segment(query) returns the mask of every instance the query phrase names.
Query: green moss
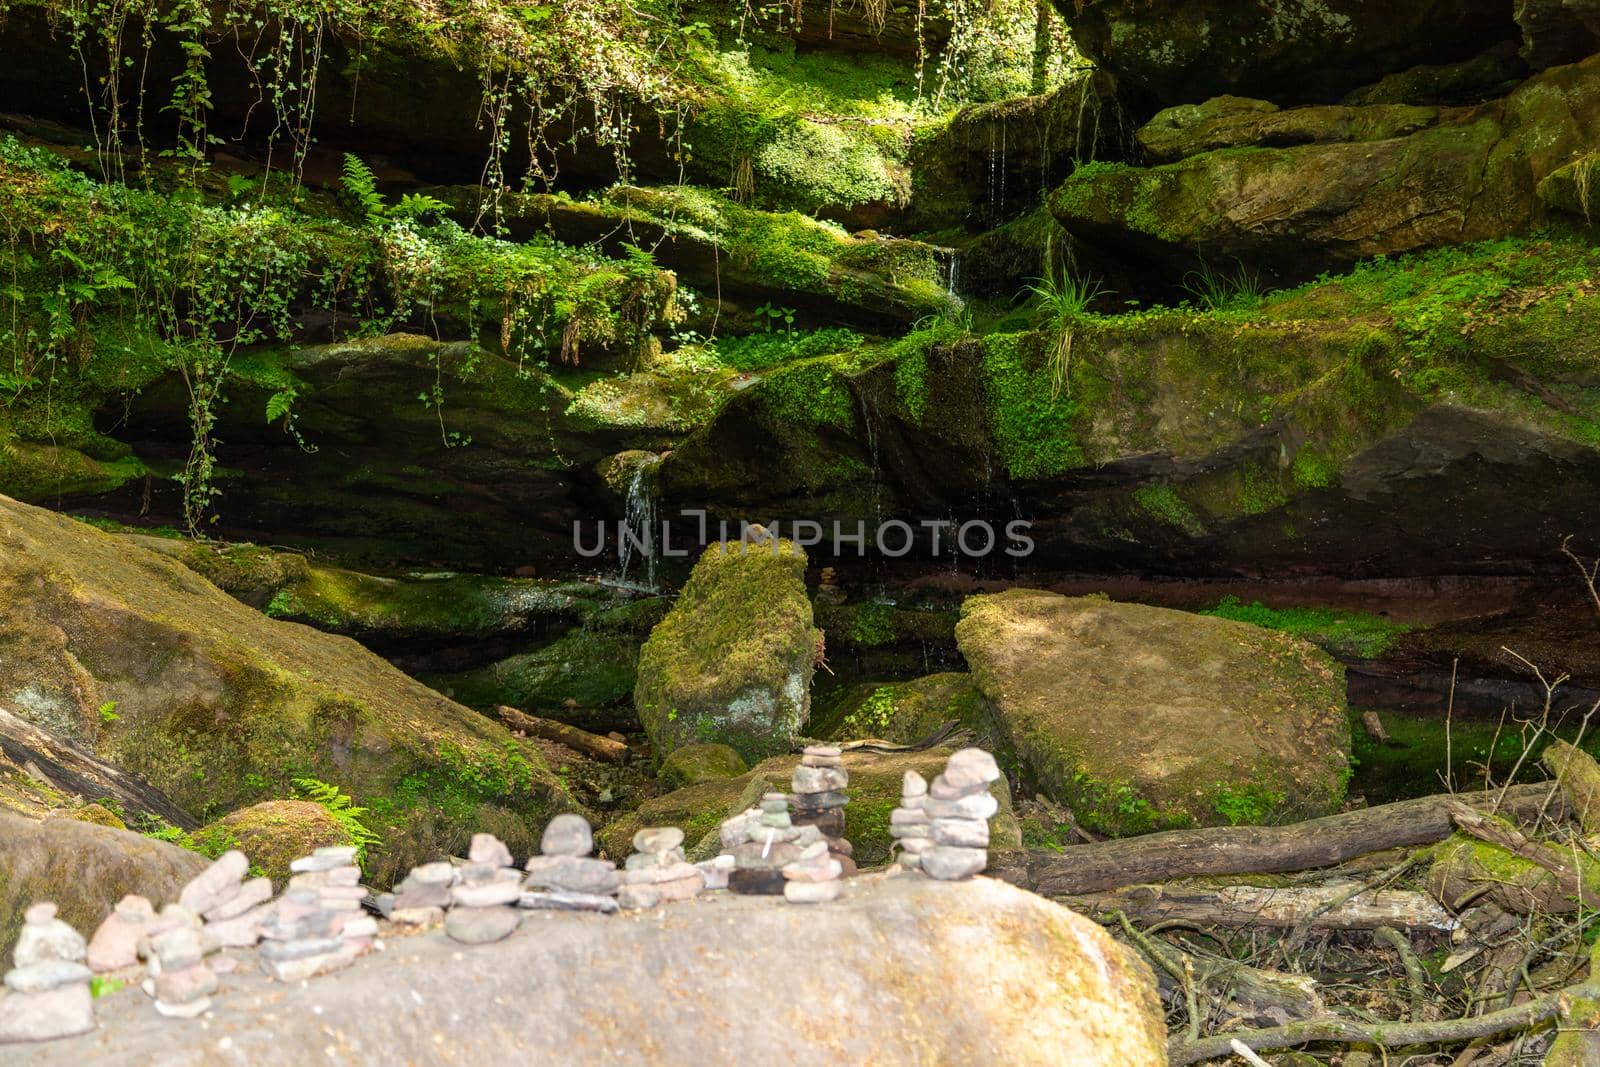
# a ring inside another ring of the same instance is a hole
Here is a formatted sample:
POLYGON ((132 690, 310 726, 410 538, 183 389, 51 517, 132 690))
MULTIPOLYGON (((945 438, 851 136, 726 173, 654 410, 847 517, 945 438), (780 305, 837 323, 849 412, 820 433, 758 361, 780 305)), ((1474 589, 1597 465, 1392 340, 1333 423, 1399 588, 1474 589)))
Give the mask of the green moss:
POLYGON ((1335 655, 1365 659, 1376 659, 1393 645, 1397 638, 1411 630, 1410 626, 1368 613, 1312 607, 1269 608, 1257 602, 1246 605, 1236 597, 1228 596, 1215 606, 1199 613, 1256 625, 1304 638, 1335 655))
POLYGON ((1237 787, 1218 781, 1212 803, 1216 813, 1232 826, 1268 824, 1285 799, 1283 794, 1252 785, 1237 787))
POLYGON ((712 743, 684 745, 670 752, 662 762, 657 776, 664 788, 671 790, 713 780, 740 777, 750 768, 730 746, 712 743))
POLYGON ((1020 479, 1045 478, 1084 464, 1085 456, 1076 431, 1078 407, 1071 393, 1055 394, 1038 335, 1031 334, 990 335, 980 341, 991 433, 1004 465, 1012 477, 1020 479))
POLYGON ((1205 526, 1193 509, 1183 500, 1172 486, 1165 484, 1148 484, 1135 490, 1133 496, 1135 502, 1150 515, 1162 524, 1182 531, 1191 536, 1204 536, 1205 526))
POLYGON ((855 404, 844 377, 844 370, 848 365, 840 357, 827 356, 788 364, 768 376, 761 384, 761 395, 774 419, 797 426, 815 428, 827 426, 848 429, 854 424, 855 404))

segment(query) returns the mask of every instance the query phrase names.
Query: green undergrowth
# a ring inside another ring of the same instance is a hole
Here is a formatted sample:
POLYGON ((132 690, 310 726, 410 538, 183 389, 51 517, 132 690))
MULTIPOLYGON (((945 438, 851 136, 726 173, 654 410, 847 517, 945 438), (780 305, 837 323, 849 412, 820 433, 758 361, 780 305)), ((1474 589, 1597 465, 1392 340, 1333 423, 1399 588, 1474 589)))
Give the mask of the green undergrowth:
POLYGON ((1247 604, 1229 595, 1215 606, 1199 613, 1276 630, 1309 640, 1331 654, 1348 658, 1375 659, 1389 649, 1397 638, 1410 631, 1411 627, 1373 614, 1318 607, 1269 608, 1258 602, 1247 604))

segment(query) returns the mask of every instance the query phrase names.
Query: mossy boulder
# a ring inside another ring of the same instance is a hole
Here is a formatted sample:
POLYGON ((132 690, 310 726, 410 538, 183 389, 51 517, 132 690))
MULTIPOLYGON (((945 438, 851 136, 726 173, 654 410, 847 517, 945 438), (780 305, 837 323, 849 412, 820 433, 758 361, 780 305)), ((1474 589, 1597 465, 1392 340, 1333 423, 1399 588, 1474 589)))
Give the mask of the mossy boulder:
POLYGON ((1580 219, 1592 225, 1600 216, 1600 148, 1574 161, 1553 171, 1539 182, 1537 189, 1538 197, 1550 208, 1580 219))
POLYGON ((825 736, 840 740, 877 739, 899 744, 912 744, 925 740, 949 722, 955 722, 973 733, 977 745, 992 749, 995 735, 992 711, 970 675, 964 672, 943 672, 908 681, 883 684, 865 683, 854 687, 846 697, 835 705, 825 736))
POLYGON ((270 878, 280 890, 290 875, 289 864, 320 847, 342 846, 354 843, 345 829, 323 805, 304 800, 277 800, 262 802, 230 813, 195 832, 192 836, 208 853, 237 848, 249 857, 253 871, 270 878))
POLYGON ((810 719, 810 681, 822 646, 822 632, 815 628, 804 581, 806 554, 787 539, 753 542, 717 542, 705 550, 669 614, 653 631, 640 652, 634 702, 642 724, 661 756, 685 744, 704 742, 728 744, 747 760, 788 750, 810 719))
POLYGON ((662 762, 657 778, 666 788, 673 790, 706 782, 738 777, 750 771, 748 765, 730 746, 719 744, 689 744, 673 750, 662 762))
POLYGON ((68 518, 0 497, 0 695, 26 716, 30 708, 61 720, 61 730, 119 767, 141 774, 201 821, 290 790, 293 777, 312 777, 335 785, 370 810, 368 825, 385 839, 368 860, 375 881, 452 845, 496 811, 512 813, 527 827, 513 848, 531 848, 538 823, 554 809, 575 807, 536 750, 502 728, 416 682, 347 638, 268 619, 172 560, 68 518))
MULTIPOLYGON (((757 805, 763 792, 789 792, 797 755, 783 755, 764 760, 739 777, 703 781, 648 800, 637 809, 603 828, 597 838, 611 856, 626 856, 633 833, 643 826, 676 826, 683 829, 691 858, 704 859, 721 851, 716 831, 723 819, 757 805)), ((891 811, 899 805, 904 773, 912 769, 930 780, 942 770, 954 748, 941 747, 915 752, 879 753, 861 750, 845 752, 844 765, 849 774, 850 803, 845 809, 846 833, 859 866, 872 867, 888 862, 891 839, 888 831, 891 811)), ((991 821, 991 851, 1000 852, 1021 848, 1021 830, 1012 808, 1008 784, 1003 778, 990 788, 1001 807, 991 821)))
POLYGON ((1544 220, 1548 210, 1534 191, 1541 180, 1596 147, 1594 131, 1600 121, 1600 55, 1578 64, 1553 69, 1526 81, 1506 98, 1406 134, 1424 115, 1404 109, 1316 109, 1265 116, 1234 116, 1232 133, 1217 115, 1189 136, 1166 132, 1157 144, 1172 150, 1246 136, 1254 123, 1256 139, 1149 169, 1103 163, 1079 168, 1051 195, 1050 208, 1068 231, 1091 241, 1116 242, 1168 266, 1193 262, 1194 248, 1305 277, 1320 269, 1361 258, 1482 240, 1525 231, 1544 220), (1269 148, 1291 122, 1305 127, 1293 135, 1321 141, 1338 132, 1348 141, 1269 148))
POLYGON ((61 918, 88 937, 126 893, 148 897, 157 907, 175 900, 181 887, 209 863, 202 855, 122 829, 73 818, 30 819, 0 810, 0 956, 9 960, 25 908, 39 900, 57 903, 61 918))
POLYGON ((1329 101, 1387 74, 1421 64, 1451 63, 1472 58, 1489 43, 1517 35, 1510 4, 1493 0, 1420 0, 1414 3, 1383 5, 1363 0, 1291 0, 1266 4, 1253 0, 1055 0, 1055 7, 1072 30, 1075 45, 1099 67, 1115 75, 1121 92, 1136 107, 1154 107, 1197 101, 1225 93, 1266 97, 1280 103, 1329 101))
POLYGON ((1440 119, 1438 108, 1394 104, 1363 107, 1328 106, 1282 109, 1267 101, 1222 95, 1200 104, 1179 105, 1163 110, 1137 131, 1136 139, 1148 162, 1168 163, 1213 150, 1238 146, 1284 147, 1302 144, 1378 141, 1406 135, 1433 125, 1440 119))
POLYGON ((470 707, 484 708, 503 703, 593 731, 632 730, 639 726, 630 700, 636 686, 640 639, 626 633, 608 633, 579 628, 533 651, 507 657, 484 667, 456 674, 429 676, 427 680, 444 694, 470 707))
POLYGON ((1232 621, 1092 597, 1068 597, 1036 590, 1016 589, 967 599, 956 634, 978 687, 994 708, 996 721, 1026 778, 1049 798, 1069 806, 1086 826, 1115 835, 1168 827, 1287 822, 1337 811, 1349 772, 1350 741, 1341 668, 1313 645, 1287 635, 1232 621))

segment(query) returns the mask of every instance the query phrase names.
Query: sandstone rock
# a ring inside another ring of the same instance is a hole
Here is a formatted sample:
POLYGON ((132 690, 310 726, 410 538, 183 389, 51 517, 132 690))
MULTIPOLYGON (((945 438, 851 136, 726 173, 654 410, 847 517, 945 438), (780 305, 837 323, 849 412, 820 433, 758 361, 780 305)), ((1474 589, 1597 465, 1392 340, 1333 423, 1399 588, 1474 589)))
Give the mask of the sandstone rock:
POLYGON ((1227 93, 1265 97, 1280 103, 1327 101, 1390 73, 1423 63, 1447 63, 1471 58, 1490 43, 1516 34, 1509 5, 1491 0, 1420 0, 1416 3, 1379 5, 1360 0, 1326 0, 1264 4, 1248 0, 1089 0, 1057 0, 1056 7, 1073 32, 1074 43, 1102 69, 1115 75, 1120 90, 1130 102, 1148 107, 1199 101, 1227 93))
POLYGON ((593 837, 589 822, 580 815, 564 813, 554 817, 546 827, 541 839, 540 852, 546 856, 586 857, 593 851, 593 837))
POLYGON ((1136 132, 1136 138, 1148 162, 1169 163, 1212 150, 1239 146, 1282 147, 1318 143, 1370 142, 1408 135, 1436 124, 1440 118, 1438 108, 1394 104, 1360 107, 1333 105, 1282 110, 1268 101, 1222 95, 1200 104, 1180 105, 1162 110, 1136 132))
POLYGON ((259 803, 229 813, 198 831, 196 836, 204 840, 213 835, 236 843, 237 848, 250 858, 251 865, 279 887, 290 877, 289 865, 293 860, 310 854, 318 848, 351 844, 348 833, 323 805, 304 800, 274 800, 259 803))
POLYGON ((1070 806, 1084 824, 1106 833, 1138 832, 1162 826, 1225 823, 1229 797, 1255 797, 1260 821, 1287 821, 1330 813, 1342 800, 1350 743, 1341 670, 1330 658, 1303 641, 1242 623, 1140 605, 1015 589, 966 600, 956 635, 976 680, 991 700, 1021 764, 1033 770, 1045 795, 1070 806))
POLYGON ((918 862, 923 870, 936 879, 950 881, 964 879, 981 872, 988 864, 988 854, 985 848, 957 847, 937 845, 918 854, 918 862))
POLYGON ((673 750, 663 761, 658 777, 667 788, 673 789, 708 781, 736 777, 749 771, 748 765, 731 746, 720 744, 689 744, 673 750))
POLYGON ((504 939, 516 930, 521 921, 521 916, 518 910, 512 907, 497 906, 493 907, 463 907, 453 908, 446 914, 445 929, 450 938, 465 944, 484 944, 504 939))
POLYGON ((634 835, 632 842, 634 848, 637 852, 655 854, 667 852, 680 848, 684 841, 684 832, 676 827, 653 827, 643 829, 634 835))
POLYGON ((91 992, 87 981, 80 984, 65 985, 44 993, 0 998, 0 1043, 49 1041, 92 1031, 95 1027, 91 992))
POLYGON ((211 864, 207 869, 185 886, 177 902, 183 907, 194 913, 203 914, 224 903, 237 892, 241 881, 248 874, 249 860, 242 851, 229 850, 211 864))
POLYGON ((86 961, 91 970, 102 973, 134 966, 138 961, 138 947, 148 923, 155 919, 154 909, 145 897, 129 894, 119 901, 88 942, 86 961))
POLYGON ((786 750, 810 717, 810 681, 822 635, 812 624, 812 611, 803 580, 807 557, 788 541, 771 544, 716 543, 705 551, 668 616, 653 630, 641 653, 635 700, 643 726, 659 752, 666 753, 684 744, 708 741, 728 744, 747 760, 786 750))

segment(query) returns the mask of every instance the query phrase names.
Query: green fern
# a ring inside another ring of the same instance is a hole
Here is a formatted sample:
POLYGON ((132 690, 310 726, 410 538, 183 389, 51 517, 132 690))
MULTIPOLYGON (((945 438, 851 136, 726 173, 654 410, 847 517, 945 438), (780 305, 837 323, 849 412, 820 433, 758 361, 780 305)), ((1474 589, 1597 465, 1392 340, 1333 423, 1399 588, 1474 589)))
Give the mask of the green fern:
POLYGON ((376 177, 370 168, 358 156, 345 152, 341 180, 344 192, 363 221, 370 222, 383 219, 388 214, 388 208, 376 187, 376 177))
POLYGON ((386 213, 391 217, 409 219, 419 219, 426 215, 444 216, 449 210, 449 205, 443 201, 426 194, 407 193, 386 213))
POLYGON ((356 847, 356 863, 361 864, 369 847, 380 843, 381 838, 362 822, 362 816, 366 815, 369 809, 355 805, 353 799, 341 791, 337 786, 312 778, 294 778, 291 783, 304 798, 320 805, 333 817, 356 847))

